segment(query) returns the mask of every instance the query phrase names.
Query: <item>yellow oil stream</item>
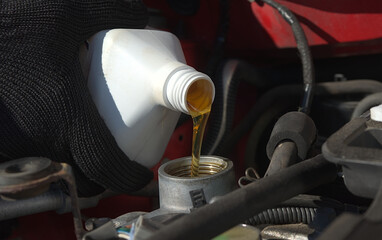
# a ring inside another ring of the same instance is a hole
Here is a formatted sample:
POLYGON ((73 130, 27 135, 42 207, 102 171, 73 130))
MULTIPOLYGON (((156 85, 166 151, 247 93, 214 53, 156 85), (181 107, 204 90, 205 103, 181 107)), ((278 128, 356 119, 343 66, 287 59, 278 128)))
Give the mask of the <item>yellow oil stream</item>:
POLYGON ((191 85, 187 93, 187 107, 190 114, 193 120, 193 128, 192 151, 191 178, 199 175, 199 167, 200 155, 203 138, 204 133, 207 121, 211 110, 212 98, 212 92, 208 90, 211 88, 209 82, 205 81, 197 81, 191 85))

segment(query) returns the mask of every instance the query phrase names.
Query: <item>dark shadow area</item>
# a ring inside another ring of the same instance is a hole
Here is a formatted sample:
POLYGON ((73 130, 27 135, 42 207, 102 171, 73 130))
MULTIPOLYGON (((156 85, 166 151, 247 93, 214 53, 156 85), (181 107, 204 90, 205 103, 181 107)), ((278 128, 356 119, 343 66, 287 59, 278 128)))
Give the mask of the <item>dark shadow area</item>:
POLYGON ((268 49, 275 49, 276 45, 271 37, 256 17, 252 9, 250 2, 246 1, 231 1, 230 9, 230 13, 229 26, 227 37, 226 50, 229 55, 236 55, 244 56, 253 54, 252 50, 261 48, 268 49))
POLYGON ((368 148, 381 148, 382 146, 382 131, 378 129, 371 129, 366 131, 365 131, 358 135, 353 139, 351 141, 349 144, 349 146, 359 147, 368 148))

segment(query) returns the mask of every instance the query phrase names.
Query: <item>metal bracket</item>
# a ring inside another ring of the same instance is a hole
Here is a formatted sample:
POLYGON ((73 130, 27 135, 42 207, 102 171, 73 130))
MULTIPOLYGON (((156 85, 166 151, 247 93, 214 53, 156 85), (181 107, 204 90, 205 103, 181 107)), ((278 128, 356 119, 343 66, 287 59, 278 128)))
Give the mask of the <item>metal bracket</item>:
POLYGON ((5 176, 10 179, 17 180, 18 174, 32 173, 33 177, 24 181, 12 181, 7 184, 0 185, 0 194, 6 198, 11 198, 14 196, 21 196, 25 193, 29 194, 32 192, 43 189, 51 183, 62 179, 67 183, 71 201, 72 211, 76 237, 79 240, 81 239, 84 232, 79 205, 75 180, 71 166, 65 163, 57 163, 45 158, 32 157, 27 159, 23 158, 0 164, 1 170, 4 170, 5 176), (48 165, 48 171, 41 172, 40 169, 36 169, 41 163, 42 159, 46 164, 44 166, 48 165), (17 171, 14 171, 14 178, 10 175, 14 166, 18 167, 17 171), (25 168, 19 166, 23 166, 28 170, 24 171, 25 168), (31 169, 30 166, 34 166, 31 169))

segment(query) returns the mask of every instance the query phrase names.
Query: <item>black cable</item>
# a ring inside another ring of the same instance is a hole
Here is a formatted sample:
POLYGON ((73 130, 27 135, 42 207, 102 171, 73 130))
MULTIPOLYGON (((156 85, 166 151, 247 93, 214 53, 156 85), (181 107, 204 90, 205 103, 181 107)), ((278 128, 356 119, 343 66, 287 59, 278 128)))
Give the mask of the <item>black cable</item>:
POLYGON ((202 151, 202 155, 209 155, 213 154, 216 149, 218 145, 224 138, 227 134, 227 130, 232 128, 233 123, 237 89, 239 82, 235 77, 239 63, 238 61, 233 60, 225 64, 222 71, 217 72, 220 74, 216 74, 215 85, 215 97, 211 113, 209 127, 204 140, 202 151))
POLYGON ((242 61, 232 59, 225 62, 219 70, 214 81, 215 85, 215 99, 213 104, 209 122, 209 128, 205 135, 203 144, 202 153, 204 155, 208 155, 215 154, 220 143, 222 142, 232 129, 234 117, 237 88, 242 80, 256 86, 256 89, 264 88, 270 81, 264 81, 264 78, 258 70, 249 64, 242 61))
POLYGON ((335 165, 328 162, 320 155, 316 157, 302 162, 285 169, 280 170, 277 174, 266 177, 251 183, 224 196, 212 203, 197 209, 189 214, 182 217, 158 230, 149 239, 157 239, 159 235, 161 239, 167 240, 174 239, 209 239, 230 228, 267 209, 300 193, 308 191, 318 186, 332 181, 336 179, 337 173, 335 165))
POLYGON ((293 13, 286 7, 272 0, 261 0, 265 3, 277 10, 289 25, 291 26, 296 43, 298 51, 299 51, 302 64, 303 72, 304 89, 304 93, 303 97, 299 111, 309 114, 310 109, 314 93, 314 67, 312 58, 309 46, 304 32, 299 22, 293 13))

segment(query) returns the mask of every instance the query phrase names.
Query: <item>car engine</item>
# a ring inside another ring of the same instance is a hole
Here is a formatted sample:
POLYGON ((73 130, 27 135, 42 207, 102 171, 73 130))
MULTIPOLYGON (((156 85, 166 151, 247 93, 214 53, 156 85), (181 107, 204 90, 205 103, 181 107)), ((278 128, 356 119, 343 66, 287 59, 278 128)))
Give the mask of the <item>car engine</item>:
POLYGON ((368 1, 241 0, 145 0, 150 16, 147 28, 170 32, 179 40, 187 64, 210 77, 215 87, 215 94, 202 145, 198 177, 190 177, 193 122, 189 114, 181 114, 161 159, 152 169, 156 180, 140 191, 129 194, 118 194, 109 190, 94 197, 78 197, 71 165, 36 156, 0 163, 0 239, 71 239, 96 240, 119 239, 141 240, 148 239, 212 239, 216 240, 251 239, 304 239, 309 240, 382 239, 382 72, 379 68, 382 63, 382 2, 375 0, 368 1))

